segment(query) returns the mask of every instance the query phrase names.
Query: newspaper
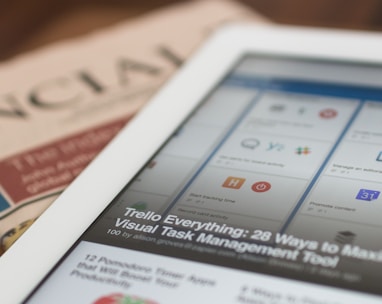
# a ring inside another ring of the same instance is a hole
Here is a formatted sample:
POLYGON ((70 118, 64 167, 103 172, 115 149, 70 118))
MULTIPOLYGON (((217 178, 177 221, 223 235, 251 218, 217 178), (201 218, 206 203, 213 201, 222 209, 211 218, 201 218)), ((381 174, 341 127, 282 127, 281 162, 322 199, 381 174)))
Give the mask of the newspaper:
POLYGON ((246 20, 252 22, 266 22, 264 18, 237 3, 217 0, 213 1, 196 1, 175 5, 81 38, 59 43, 0 65, 0 213, 0 254, 6 250, 54 200, 64 189, 129 120, 195 49, 217 26, 229 21, 246 20))

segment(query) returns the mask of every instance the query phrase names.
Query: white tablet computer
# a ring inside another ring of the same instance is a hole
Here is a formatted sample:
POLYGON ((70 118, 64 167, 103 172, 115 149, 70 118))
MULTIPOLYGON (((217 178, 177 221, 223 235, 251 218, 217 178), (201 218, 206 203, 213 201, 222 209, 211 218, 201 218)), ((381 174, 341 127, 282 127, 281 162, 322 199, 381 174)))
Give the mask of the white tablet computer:
POLYGON ((271 27, 262 29, 248 25, 229 27, 218 32, 184 67, 48 210, 0 260, 0 303, 176 304, 181 303, 311 304, 382 303, 382 38, 377 35, 271 27))

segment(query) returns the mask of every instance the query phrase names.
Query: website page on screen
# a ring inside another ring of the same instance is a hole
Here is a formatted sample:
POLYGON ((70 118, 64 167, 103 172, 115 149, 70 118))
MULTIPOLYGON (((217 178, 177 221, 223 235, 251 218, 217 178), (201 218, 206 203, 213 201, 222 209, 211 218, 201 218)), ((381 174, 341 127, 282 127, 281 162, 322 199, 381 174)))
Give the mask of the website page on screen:
POLYGON ((175 134, 115 199, 29 299, 26 303, 145 303, 149 304, 206 302, 275 304, 344 303, 358 299, 378 302, 382 293, 380 286, 382 267, 382 194, 382 88, 377 85, 382 73, 379 67, 344 63, 253 55, 243 57, 175 134))

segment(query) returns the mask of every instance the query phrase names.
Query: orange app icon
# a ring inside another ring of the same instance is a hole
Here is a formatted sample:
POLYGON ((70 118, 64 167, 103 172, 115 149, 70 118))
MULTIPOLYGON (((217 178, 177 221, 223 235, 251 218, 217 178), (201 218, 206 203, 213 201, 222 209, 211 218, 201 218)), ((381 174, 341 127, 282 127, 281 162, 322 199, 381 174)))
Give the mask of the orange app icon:
POLYGON ((244 182, 245 182, 245 178, 242 178, 229 176, 225 181, 222 186, 223 187, 235 189, 240 189, 244 182))

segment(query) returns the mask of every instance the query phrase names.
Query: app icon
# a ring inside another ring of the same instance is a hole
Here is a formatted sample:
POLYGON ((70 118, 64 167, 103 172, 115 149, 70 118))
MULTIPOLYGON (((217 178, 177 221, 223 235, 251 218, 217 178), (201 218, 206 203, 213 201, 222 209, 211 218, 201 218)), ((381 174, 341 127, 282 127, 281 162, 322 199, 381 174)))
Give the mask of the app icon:
POLYGON ((284 149, 284 145, 280 143, 276 142, 269 142, 268 147, 266 150, 267 151, 275 150, 276 151, 282 151, 284 149))
POLYGON ((260 181, 253 184, 251 188, 254 192, 265 192, 269 190, 270 190, 271 186, 272 185, 268 182, 264 181, 260 181))
POLYGON ((306 147, 300 147, 296 148, 295 153, 299 155, 307 155, 311 153, 311 151, 309 147, 305 146, 306 147))
POLYGON ((140 298, 140 297, 121 294, 122 293, 116 293, 105 296, 104 296, 97 299, 93 304, 145 304, 158 304, 158 302, 152 300, 140 298))
POLYGON ((330 119, 335 118, 338 114, 338 112, 336 110, 328 108, 329 109, 325 109, 319 112, 319 116, 324 119, 330 119))
POLYGON ((339 231, 336 236, 335 239, 336 242, 340 244, 348 244, 353 243, 354 240, 356 236, 357 235, 350 231, 339 231))
POLYGON ((243 184, 244 183, 246 179, 245 178, 235 177, 229 176, 225 181, 222 186, 222 187, 234 189, 240 189, 243 184))
POLYGON ((147 203, 142 201, 140 201, 135 203, 132 206, 130 206, 138 211, 145 211, 147 208, 147 203))
POLYGON ((304 107, 300 107, 298 110, 298 114, 300 115, 304 115, 306 112, 306 108, 304 107))
POLYGON ((356 197, 357 200, 361 200, 368 201, 376 200, 379 197, 380 191, 364 189, 360 189, 356 197))
POLYGON ((382 161, 382 151, 380 151, 376 159, 376 161, 382 161))
POLYGON ((241 146, 244 148, 253 150, 259 146, 260 145, 260 141, 254 138, 246 138, 241 141, 241 146))
POLYGON ((285 105, 281 104, 273 104, 275 105, 271 105, 269 109, 271 110, 269 111, 276 112, 281 112, 285 111, 286 107, 285 105))

